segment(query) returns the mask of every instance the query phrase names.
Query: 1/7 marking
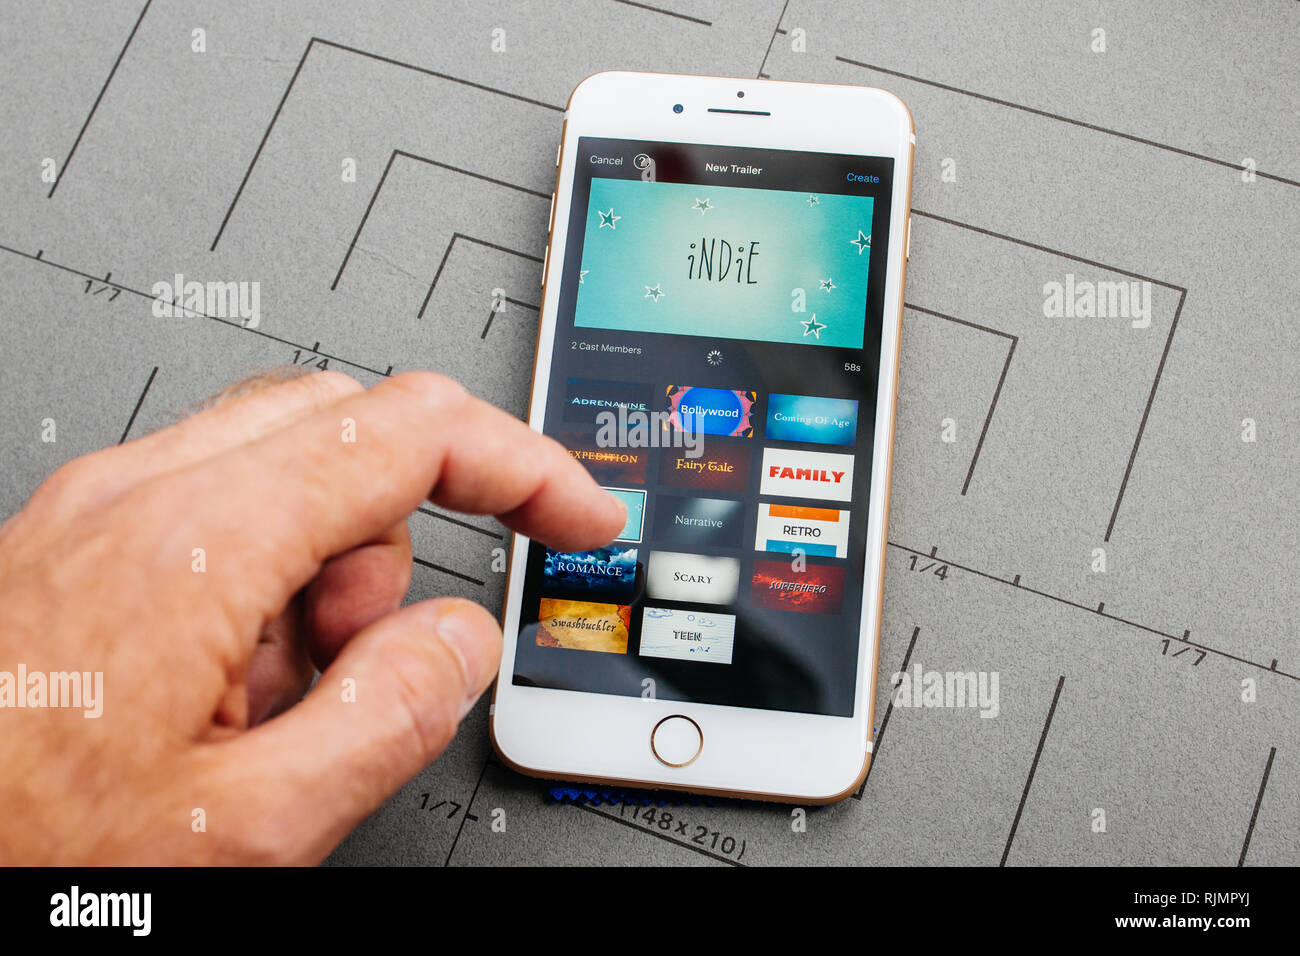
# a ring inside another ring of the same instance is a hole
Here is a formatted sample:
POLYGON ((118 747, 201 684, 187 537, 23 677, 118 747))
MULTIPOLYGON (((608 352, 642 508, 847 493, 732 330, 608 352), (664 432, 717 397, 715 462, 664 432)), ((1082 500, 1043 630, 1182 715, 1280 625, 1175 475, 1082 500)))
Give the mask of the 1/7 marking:
POLYGON ((85 279, 85 287, 83 293, 93 296, 97 296, 106 291, 112 288, 113 292, 105 301, 113 301, 121 294, 122 288, 107 283, 99 284, 96 289, 97 280, 89 279, 85 279))
POLYGON ((1177 657, 1190 651, 1194 651, 1198 655, 1192 662, 1192 666, 1198 666, 1207 655, 1206 651, 1195 648, 1189 645, 1185 645, 1177 651, 1171 654, 1169 652, 1172 640, 1167 638, 1162 641, 1162 656, 1177 657))
POLYGON ((432 802, 432 793, 423 793, 420 805, 421 810, 433 811, 445 807, 449 809, 445 818, 450 819, 454 818, 464 805, 445 799, 432 802))

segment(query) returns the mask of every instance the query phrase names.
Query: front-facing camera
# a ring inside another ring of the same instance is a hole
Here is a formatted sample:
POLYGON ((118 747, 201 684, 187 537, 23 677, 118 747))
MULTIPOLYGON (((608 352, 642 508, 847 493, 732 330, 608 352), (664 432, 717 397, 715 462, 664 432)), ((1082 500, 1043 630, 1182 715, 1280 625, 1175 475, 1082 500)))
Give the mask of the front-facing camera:
POLYGON ((679 114, 684 111, 684 106, 681 104, 675 104, 673 107, 673 112, 679 114))

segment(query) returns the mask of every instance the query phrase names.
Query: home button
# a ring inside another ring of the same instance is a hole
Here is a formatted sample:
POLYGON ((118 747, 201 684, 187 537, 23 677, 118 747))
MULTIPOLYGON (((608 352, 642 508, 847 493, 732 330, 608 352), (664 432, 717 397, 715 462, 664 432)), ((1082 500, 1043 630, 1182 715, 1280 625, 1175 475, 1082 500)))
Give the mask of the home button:
POLYGON ((698 756, 702 749, 703 737, 700 727, 693 719, 680 715, 673 715, 661 719, 654 727, 651 734, 651 749, 657 759, 662 763, 671 767, 683 767, 692 763, 698 756))

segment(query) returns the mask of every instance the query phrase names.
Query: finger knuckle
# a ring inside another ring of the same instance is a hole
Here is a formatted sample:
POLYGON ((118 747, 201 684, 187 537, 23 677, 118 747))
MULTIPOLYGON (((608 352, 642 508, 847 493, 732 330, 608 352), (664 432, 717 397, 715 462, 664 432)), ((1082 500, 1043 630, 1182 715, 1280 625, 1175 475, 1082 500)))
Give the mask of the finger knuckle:
POLYGON ((50 502, 57 504, 77 499, 90 492, 103 481, 107 474, 104 452, 95 452, 69 461, 57 468, 41 485, 33 499, 50 502))
POLYGON ((282 815, 276 812, 278 808, 268 801, 261 807, 254 801, 239 808, 240 816, 229 834, 230 839, 220 841, 225 844, 218 855, 223 862, 237 861, 240 865, 285 865, 296 861, 301 849, 302 837, 293 825, 287 825, 282 815))
POLYGON ((455 405, 467 400, 469 392, 458 381, 442 374, 425 370, 400 372, 389 380, 392 387, 402 390, 424 401, 437 406, 455 405))
POLYGON ((329 404, 336 400, 362 392, 365 388, 356 379, 342 372, 327 369, 305 376, 300 380, 302 387, 311 391, 314 399, 321 405, 329 404))

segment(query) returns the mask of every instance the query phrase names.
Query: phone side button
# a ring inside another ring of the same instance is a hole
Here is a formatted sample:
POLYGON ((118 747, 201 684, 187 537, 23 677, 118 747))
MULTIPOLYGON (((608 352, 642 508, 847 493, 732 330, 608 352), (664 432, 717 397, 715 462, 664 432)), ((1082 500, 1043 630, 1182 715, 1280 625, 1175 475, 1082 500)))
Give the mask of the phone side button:
POLYGON ((539 282, 539 287, 544 288, 545 286, 549 256, 549 235, 548 237, 548 242, 544 252, 544 258, 542 266, 541 275, 539 282))
POLYGON ((905 247, 905 261, 910 261, 910 246, 912 231, 912 216, 909 214, 907 225, 907 231, 905 247))
POLYGON ((669 767, 684 767, 692 763, 699 755, 702 750, 703 740, 702 730, 695 721, 682 715, 671 715, 660 720, 652 729, 650 741, 652 752, 659 761, 669 767))

